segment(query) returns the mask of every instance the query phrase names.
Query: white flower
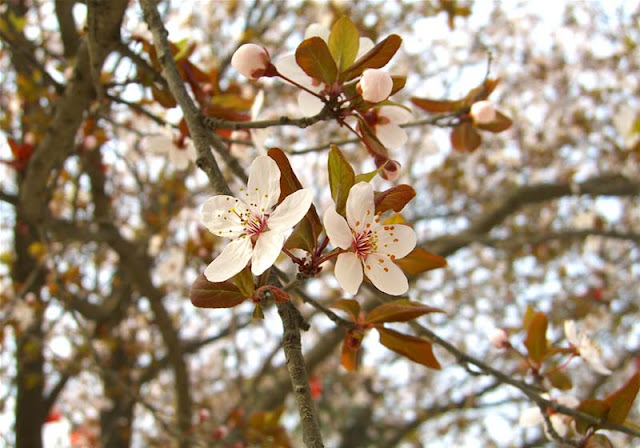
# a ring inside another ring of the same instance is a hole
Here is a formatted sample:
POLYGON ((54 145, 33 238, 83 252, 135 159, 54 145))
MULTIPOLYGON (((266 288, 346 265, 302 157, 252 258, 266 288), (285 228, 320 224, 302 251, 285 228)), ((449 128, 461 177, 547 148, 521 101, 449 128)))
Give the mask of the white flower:
POLYGON ((200 220, 212 233, 232 240, 217 258, 211 262, 205 271, 205 275, 210 282, 220 282, 228 279, 239 273, 251 260, 251 270, 254 275, 259 275, 274 264, 285 242, 285 233, 294 226, 304 217, 311 205, 312 193, 307 189, 298 190, 287 197, 274 209, 280 195, 280 171, 276 163, 269 156, 259 156, 251 165, 247 188, 242 194, 242 200, 226 195, 218 195, 210 198, 203 204, 200 214, 200 220))
POLYGON ((361 182, 351 187, 346 206, 346 220, 332 207, 325 212, 323 220, 327 234, 333 245, 348 251, 338 255, 335 267, 335 275, 341 287, 350 294, 356 294, 363 279, 363 269, 367 276, 378 289, 390 295, 401 295, 408 291, 408 282, 404 273, 393 261, 409 254, 416 246, 416 235, 413 229, 405 225, 385 225, 380 223, 380 217, 375 214, 374 195, 373 188, 369 183, 361 182))
POLYGON ((383 106, 370 110, 366 115, 367 123, 371 126, 380 142, 387 148, 392 149, 400 147, 404 145, 408 139, 407 134, 399 125, 409 122, 413 117, 412 113, 401 107, 393 106, 383 106))
POLYGON ((637 117, 636 109, 625 103, 613 117, 613 123, 617 131, 622 138, 626 147, 630 147, 634 145, 639 136, 637 131, 634 129, 637 117))
POLYGON ((485 100, 484 100, 473 103, 470 109, 470 114, 476 124, 486 124, 492 122, 496 117, 496 111, 494 106, 492 102, 485 100))
POLYGON ((565 335, 570 344, 575 348, 578 353, 595 371, 604 375, 608 375, 612 373, 602 362, 600 350, 588 336, 582 331, 577 331, 575 321, 569 320, 564 322, 564 329, 565 335))
POLYGON ((155 154, 168 156, 170 162, 176 169, 183 170, 188 168, 190 162, 196 160, 196 151, 191 140, 186 137, 174 138, 172 127, 168 124, 164 129, 164 133, 153 136, 147 137, 146 142, 146 146, 155 154))
POLYGON ((373 103, 378 103, 387 99, 391 93, 393 86, 393 82, 391 76, 386 72, 380 69, 365 69, 357 86, 358 91, 361 92, 362 97, 366 102, 373 103))
MULTIPOLYGON (((547 438, 552 439, 551 435, 548 430, 545 424, 544 417, 538 406, 536 406, 524 410, 520 416, 519 424, 524 427, 543 425, 545 434, 547 438)), ((572 417, 559 413, 552 413, 549 417, 552 426, 559 436, 564 437, 566 436, 573 420, 572 417)), ((566 395, 553 400, 559 404, 569 408, 576 408, 579 404, 579 400, 572 396, 566 395)), ((549 399, 548 394, 542 394, 543 398, 549 399)))
POLYGON ((236 50, 233 55, 231 60, 231 64, 239 73, 252 80, 256 80, 264 74, 270 63, 270 56, 266 49, 256 44, 249 43, 243 45, 236 50))
MULTIPOLYGON (((278 72, 315 93, 319 93, 327 87, 324 84, 317 81, 308 76, 297 64, 294 53, 281 57, 275 64, 278 72)), ((301 91, 298 96, 298 105, 305 116, 310 116, 318 114, 324 106, 324 102, 317 97, 305 91, 301 91)), ((319 24, 312 24, 307 27, 305 34, 305 39, 313 37, 319 37, 328 43, 330 31, 327 27, 319 24)), ((355 59, 357 60, 375 46, 370 38, 360 37, 359 42, 359 48, 355 59)))

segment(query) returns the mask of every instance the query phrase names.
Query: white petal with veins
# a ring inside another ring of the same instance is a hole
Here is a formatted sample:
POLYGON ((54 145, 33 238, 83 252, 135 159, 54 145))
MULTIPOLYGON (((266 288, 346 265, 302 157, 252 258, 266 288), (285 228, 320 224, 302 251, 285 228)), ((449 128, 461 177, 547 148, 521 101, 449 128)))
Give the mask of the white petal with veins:
POLYGON ((240 272, 248 263, 251 258, 252 252, 251 240, 247 237, 242 237, 231 242, 224 248, 220 255, 207 266, 204 273, 206 278, 211 282, 221 282, 227 280, 240 272))
POLYGON ((355 254, 350 252, 346 252, 339 255, 336 262, 335 269, 335 275, 340 287, 350 294, 356 294, 363 279, 363 271, 361 262, 355 254))
POLYGON ((353 241, 351 230, 346 220, 340 215, 336 211, 333 207, 329 207, 326 211, 323 217, 324 226, 328 237, 333 245, 342 249, 348 249, 351 245, 353 241))
POLYGON ((271 214, 268 220, 269 229, 283 231, 293 227, 306 215, 311 205, 313 196, 312 192, 307 189, 302 189, 294 192, 285 198, 276 208, 271 214))
POLYGON ((281 232, 272 230, 262 233, 258 238, 253 251, 251 271, 255 275, 259 275, 274 264, 282 249, 284 242, 284 234, 281 232))

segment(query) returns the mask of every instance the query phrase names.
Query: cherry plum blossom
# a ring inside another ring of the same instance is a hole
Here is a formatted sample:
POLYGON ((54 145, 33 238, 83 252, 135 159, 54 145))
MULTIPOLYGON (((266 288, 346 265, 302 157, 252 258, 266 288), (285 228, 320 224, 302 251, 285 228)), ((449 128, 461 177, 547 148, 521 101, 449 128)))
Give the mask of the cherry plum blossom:
POLYGON ((358 90, 361 94, 364 100, 369 103, 378 103, 387 99, 391 93, 393 86, 393 82, 391 76, 386 72, 380 69, 368 69, 363 72, 363 74, 357 85, 358 90))
POLYGON ((591 339, 582 331, 577 331, 575 321, 569 320, 564 322, 564 330, 566 338, 584 360, 597 372, 604 375, 608 375, 612 373, 603 363, 599 349, 591 339))
POLYGON ((270 56, 266 49, 256 44, 249 43, 241 46, 234 52, 231 60, 231 64, 239 73, 252 80, 256 80, 265 74, 270 64, 270 56))
POLYGON ((416 245, 416 235, 413 229, 405 225, 386 225, 380 222, 380 216, 375 214, 374 194, 372 185, 362 181, 351 188, 346 205, 346 220, 332 207, 325 212, 323 220, 328 237, 334 245, 345 251, 338 255, 335 267, 336 278, 342 289, 351 294, 356 294, 363 279, 363 272, 379 290, 391 295, 401 295, 408 291, 408 282, 404 273, 394 262, 410 253, 416 245))
POLYGON ((491 101, 484 100, 473 103, 469 112, 475 123, 480 124, 486 124, 492 122, 496 117, 496 112, 495 107, 491 101))
POLYGON ((200 214, 200 221, 210 231, 216 235, 232 240, 208 266, 205 271, 206 278, 212 282, 224 281, 239 273, 251 261, 251 270, 254 275, 260 275, 274 264, 283 247, 287 231, 293 228, 305 215, 311 206, 312 192, 307 189, 301 189, 288 196, 276 207, 280 194, 280 171, 276 163, 269 156, 259 156, 251 165, 247 188, 241 192, 240 198, 224 195, 217 195, 210 198, 203 204, 200 214))

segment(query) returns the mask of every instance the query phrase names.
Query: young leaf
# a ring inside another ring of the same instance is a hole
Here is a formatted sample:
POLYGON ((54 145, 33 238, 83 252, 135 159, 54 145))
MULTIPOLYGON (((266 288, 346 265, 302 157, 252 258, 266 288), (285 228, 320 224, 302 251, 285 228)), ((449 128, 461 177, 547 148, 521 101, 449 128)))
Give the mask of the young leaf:
POLYGON ((555 369, 545 375, 551 384, 551 385, 560 390, 570 390, 573 386, 572 382, 570 378, 567 374, 560 370, 555 369))
MULTIPOLYGON (((579 405, 576 410, 592 416, 598 419, 605 419, 609 411, 609 405, 604 402, 605 401, 594 399, 584 399, 579 405)), ((584 434, 589 428, 593 426, 592 424, 580 419, 576 419, 576 428, 580 434, 584 434)))
POLYGON ((398 35, 392 34, 376 45, 342 73, 341 79, 345 81, 349 81, 361 75, 365 69, 372 68, 381 68, 386 65, 398 50, 402 42, 402 38, 398 35))
POLYGON ((406 76, 402 76, 394 75, 395 76, 391 76, 393 84, 392 90, 389 96, 393 95, 399 91, 405 86, 407 77, 406 76))
POLYGON ((336 211, 340 214, 344 214, 348 195, 351 188, 354 184, 355 180, 355 173, 352 167, 337 146, 331 144, 331 149, 329 153, 328 163, 329 179, 331 194, 336 206, 336 211))
POLYGON ((450 135, 450 139, 453 149, 463 152, 469 152, 473 151, 479 147, 482 141, 480 134, 476 130, 471 122, 465 122, 453 128, 453 129, 450 135))
POLYGON ((312 78, 323 82, 328 85, 332 85, 336 81, 338 72, 336 65, 329 49, 324 40, 317 36, 303 40, 296 50, 295 55, 296 62, 304 72, 312 78))
POLYGON ((377 325, 376 329, 380 335, 380 343, 389 349, 406 357, 413 361, 433 369, 440 369, 441 367, 434 355, 432 349, 432 344, 424 339, 413 336, 402 334, 393 330, 385 328, 377 325))
POLYGON ((433 254, 422 248, 417 248, 401 259, 395 260, 395 262, 407 275, 416 275, 431 270, 447 266, 447 261, 443 257, 433 254))
POLYGON ((343 15, 332 27, 328 43, 329 49, 338 68, 340 73, 353 64, 359 48, 359 31, 352 21, 347 17, 343 15))
POLYGON ((406 322, 417 318, 425 314, 436 312, 444 312, 443 310, 425 305, 405 299, 400 299, 395 301, 383 304, 370 311, 367 315, 366 323, 371 324, 376 324, 388 322, 406 322))
POLYGON ((332 304, 331 308, 338 309, 344 311, 349 314, 354 322, 357 320, 360 313, 360 305, 356 300, 352 299, 341 299, 333 305, 332 304))
POLYGON ((496 116, 494 120, 489 123, 483 124, 476 124, 475 126, 480 129, 490 131, 488 132, 498 133, 504 131, 512 126, 512 121, 510 118, 498 111, 496 111, 496 116))
POLYGON ((239 288, 231 281, 216 283, 209 282, 203 274, 200 274, 193 283, 190 290, 190 298, 193 305, 197 307, 206 308, 231 308, 241 303, 248 297, 241 293, 239 288))
POLYGON ((369 182, 380 172, 380 168, 375 170, 367 173, 363 173, 356 175, 355 179, 354 184, 356 184, 360 182, 369 182))
POLYGON ((533 317, 529 325, 526 339, 524 343, 528 351, 529 357, 536 362, 541 362, 547 353, 547 343, 546 334, 548 323, 546 314, 538 311, 533 317))
POLYGON ((461 101, 437 100, 433 100, 425 98, 411 97, 411 102, 418 107, 428 112, 433 113, 446 113, 453 112, 459 109, 462 105, 461 101))
POLYGON ((361 330, 350 330, 343 341, 341 359, 341 363, 344 368, 349 371, 354 371, 357 369, 359 348, 365 333, 361 330))
POLYGON ((241 293, 246 297, 252 297, 255 290, 255 286, 253 276, 249 267, 247 266, 239 273, 234 276, 232 280, 238 288, 241 293))
POLYGON ((619 389, 603 400, 610 407, 607 419, 608 422, 619 424, 623 424, 628 414, 632 407, 634 401, 640 388, 640 371, 634 375, 619 389))
POLYGON ((375 213, 383 213, 389 210, 392 210, 396 212, 400 212, 408 202, 414 198, 416 194, 415 190, 409 185, 402 184, 389 188, 388 190, 381 192, 377 192, 374 197, 375 209, 375 213))

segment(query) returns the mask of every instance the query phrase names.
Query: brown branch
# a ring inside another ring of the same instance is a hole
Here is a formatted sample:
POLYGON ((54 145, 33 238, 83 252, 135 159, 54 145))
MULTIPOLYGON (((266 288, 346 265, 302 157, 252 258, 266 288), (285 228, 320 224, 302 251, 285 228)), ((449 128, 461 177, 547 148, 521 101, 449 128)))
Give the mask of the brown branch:
POLYGON ((317 415, 311 394, 304 359, 302 354, 300 330, 304 324, 304 320, 297 309, 291 302, 277 303, 278 312, 282 320, 284 332, 283 337, 283 346, 288 370, 301 421, 303 440, 307 448, 324 448, 317 415))
POLYGON ((59 27, 60 33, 64 48, 64 57, 68 59, 74 57, 77 53, 80 42, 73 14, 74 1, 68 0, 55 0, 55 12, 59 27))

